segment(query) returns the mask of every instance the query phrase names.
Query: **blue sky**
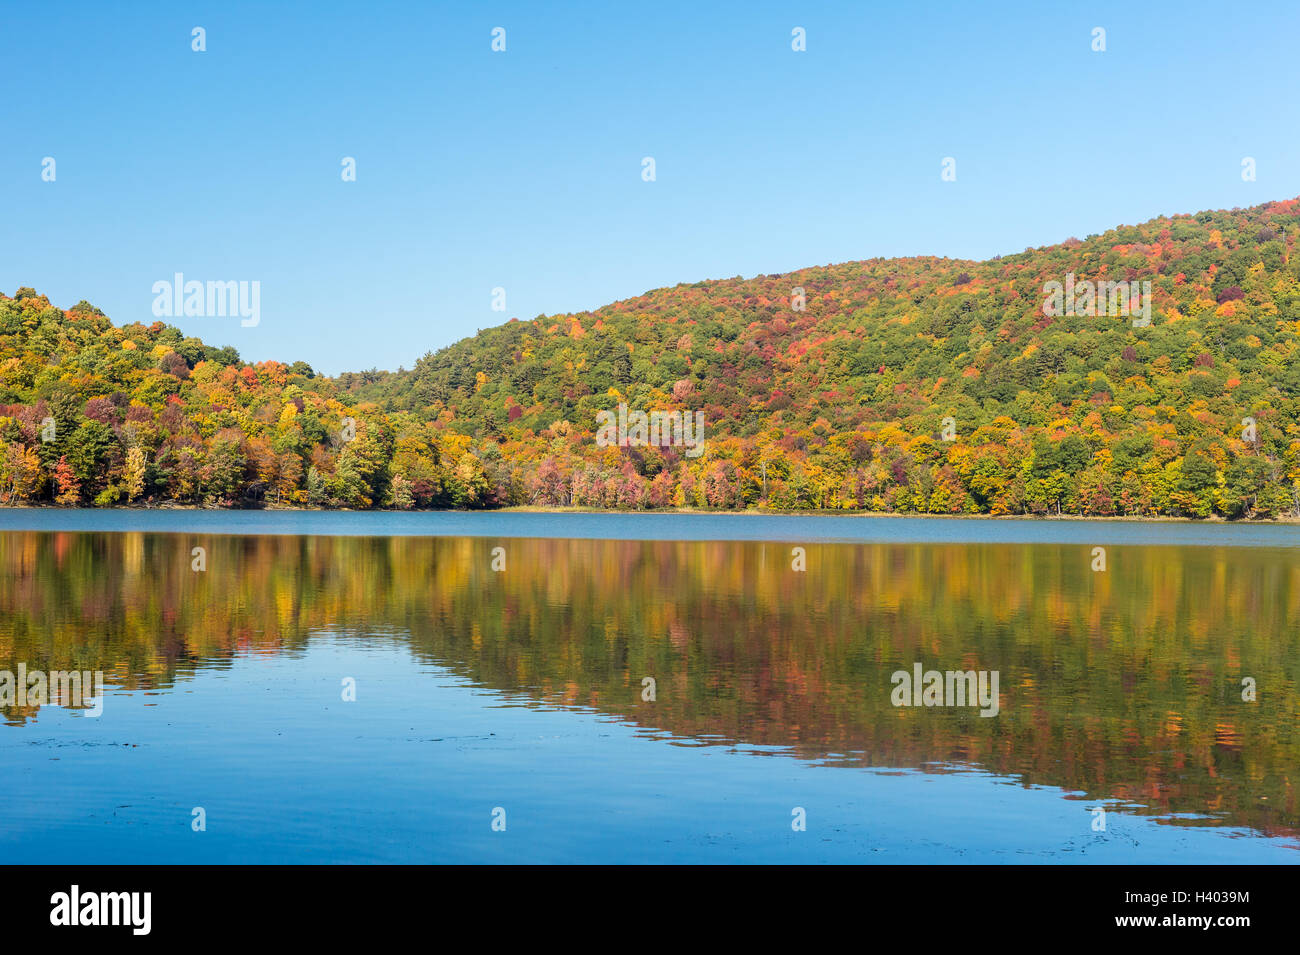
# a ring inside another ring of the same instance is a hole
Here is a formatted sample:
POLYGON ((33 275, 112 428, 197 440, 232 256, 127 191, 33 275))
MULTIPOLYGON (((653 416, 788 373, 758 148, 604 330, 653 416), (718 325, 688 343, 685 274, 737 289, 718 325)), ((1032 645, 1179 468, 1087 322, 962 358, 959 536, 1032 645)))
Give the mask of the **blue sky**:
POLYGON ((512 317, 589 309, 661 286, 881 256, 932 254, 983 259, 1166 214, 1254 204, 1300 194, 1300 73, 1295 68, 1300 9, 1293 3, 1035 3, 742 3, 53 3, 5 9, 0 192, 8 222, 0 237, 0 289, 34 286, 62 308, 86 298, 119 322, 154 321, 152 284, 182 271, 187 279, 260 281, 261 323, 245 329, 237 318, 197 317, 170 321, 216 345, 233 344, 245 359, 306 360, 322 372, 411 366, 420 355, 512 317), (341 181, 342 157, 356 158, 357 181, 341 181), (957 181, 940 180, 942 158, 956 158, 957 181), (491 52, 491 30, 506 28, 506 52, 491 52), (806 29, 807 52, 791 51, 792 28, 806 29), (1256 159, 1257 181, 1242 182, 1241 159, 1256 159), (206 52, 191 50, 193 27, 206 29, 206 52), (1095 26, 1106 28, 1106 52, 1090 49, 1095 26), (506 312, 491 310, 493 288, 506 289, 506 312), (641 179, 644 156, 655 157, 656 182, 641 179), (43 158, 56 159, 56 181, 41 180, 43 158))

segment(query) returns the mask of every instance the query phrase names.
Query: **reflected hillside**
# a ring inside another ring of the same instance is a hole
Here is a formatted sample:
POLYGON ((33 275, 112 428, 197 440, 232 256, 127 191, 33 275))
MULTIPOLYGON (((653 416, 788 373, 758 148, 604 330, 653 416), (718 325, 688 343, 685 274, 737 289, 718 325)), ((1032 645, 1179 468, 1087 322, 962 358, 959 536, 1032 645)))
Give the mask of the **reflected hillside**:
MULTIPOLYGON (((0 668, 103 670, 111 687, 167 690, 200 668, 230 666, 240 655, 307 652, 314 631, 355 633, 358 639, 406 640, 417 657, 524 700, 590 708, 683 738, 783 747, 800 756, 864 766, 938 769, 962 764, 1143 807, 1145 812, 1205 814, 1201 824, 1240 824, 1270 835, 1296 835, 1300 645, 1300 569, 1292 552, 1262 548, 1108 548, 1108 570, 1093 573, 1089 548, 1057 545, 808 545, 806 573, 792 572, 790 546, 750 543, 402 538, 248 537, 0 532, 0 668), (927 668, 1000 670, 1001 714, 985 720, 972 709, 895 708, 890 701, 890 674, 919 662, 927 668), (1241 702, 1241 679, 1257 680, 1258 703, 1241 702), (658 682, 655 702, 641 702, 641 680, 650 675, 658 682), (206 547, 206 572, 193 572, 191 547, 206 547), (505 571, 492 571, 494 546, 505 546, 505 571)), ((40 717, 35 708, 7 708, 4 716, 15 726, 40 717)))

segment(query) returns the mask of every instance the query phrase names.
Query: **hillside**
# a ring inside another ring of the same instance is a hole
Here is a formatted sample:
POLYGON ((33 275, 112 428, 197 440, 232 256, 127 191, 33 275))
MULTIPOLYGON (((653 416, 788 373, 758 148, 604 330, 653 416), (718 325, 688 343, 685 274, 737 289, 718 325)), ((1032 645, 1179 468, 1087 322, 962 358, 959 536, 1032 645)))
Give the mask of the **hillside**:
POLYGON ((661 289, 590 312, 510 321, 420 359, 412 371, 319 377, 303 364, 242 363, 231 349, 214 349, 161 323, 116 327, 86 302, 63 313, 29 288, 0 299, 0 500, 4 502, 246 504, 419 507, 533 505, 618 507, 815 508, 932 513, 1143 515, 1270 517, 1300 513, 1300 258, 1300 199, 1246 209, 1174 216, 982 262, 930 258, 880 259, 661 289), (679 412, 703 423, 703 441, 667 447, 637 443, 636 412, 679 412), (1047 289, 1066 290, 1057 302, 1089 312, 1084 282, 1125 282, 1150 291, 1146 312, 1102 293, 1098 314, 1044 314, 1047 289), (604 442, 597 415, 628 406, 633 447, 604 442), (53 440, 42 440, 41 422, 55 420, 53 440))

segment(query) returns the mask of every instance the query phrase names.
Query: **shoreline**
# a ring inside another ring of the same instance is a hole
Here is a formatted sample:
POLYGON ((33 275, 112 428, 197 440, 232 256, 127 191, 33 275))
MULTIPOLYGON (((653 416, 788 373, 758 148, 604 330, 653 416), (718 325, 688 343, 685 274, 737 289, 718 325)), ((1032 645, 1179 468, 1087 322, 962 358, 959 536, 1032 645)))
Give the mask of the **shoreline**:
POLYGON ((770 509, 721 510, 698 508, 663 508, 632 510, 602 508, 519 505, 494 508, 397 509, 393 508, 325 508, 272 505, 260 507, 228 507, 166 504, 162 505, 90 507, 69 507, 48 503, 0 504, 0 513, 30 511, 80 513, 131 513, 172 512, 244 514, 261 513, 290 514, 464 515, 527 514, 561 515, 574 514, 634 517, 669 516, 817 517, 879 519, 921 519, 941 521, 1025 521, 1049 523, 1109 523, 1249 526, 1300 525, 1300 516, 1289 515, 1271 519, 1228 519, 1215 515, 1204 518, 1173 516, 1093 516, 1073 514, 940 514, 817 509, 786 510, 770 509))

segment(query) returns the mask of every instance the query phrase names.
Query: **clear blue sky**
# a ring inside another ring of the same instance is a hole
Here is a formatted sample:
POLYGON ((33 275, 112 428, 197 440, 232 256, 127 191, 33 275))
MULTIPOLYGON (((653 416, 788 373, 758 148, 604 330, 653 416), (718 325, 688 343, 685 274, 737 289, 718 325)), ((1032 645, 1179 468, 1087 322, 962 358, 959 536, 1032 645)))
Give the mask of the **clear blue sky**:
POLYGON ((35 287, 64 308, 85 297, 119 322, 152 321, 153 283, 183 271, 187 279, 260 281, 261 324, 247 329, 234 318, 177 318, 174 324, 250 359, 305 360, 326 373, 398 365, 507 318, 588 309, 665 285, 879 256, 933 254, 982 259, 1165 214, 1246 205, 1300 194, 1299 5, 1280 1, 1233 7, 1208 3, 609 3, 96 3, 6 4, 0 159, 0 288, 35 287), (342 157, 356 157, 357 182, 340 181, 342 157), (1241 157, 1257 159, 1258 181, 1242 182, 1241 157), (641 157, 656 158, 657 182, 641 181, 641 157), (494 26, 507 28, 507 52, 490 51, 494 26), (807 29, 807 53, 790 50, 794 26, 807 29), (956 158, 957 182, 941 182, 940 161, 956 158), (207 52, 191 51, 192 27, 206 28, 207 52), (1107 52, 1091 51, 1093 27, 1106 28, 1107 52), (505 287, 507 312, 491 311, 491 290, 505 287), (41 181, 43 157, 56 158, 56 181, 41 181))

